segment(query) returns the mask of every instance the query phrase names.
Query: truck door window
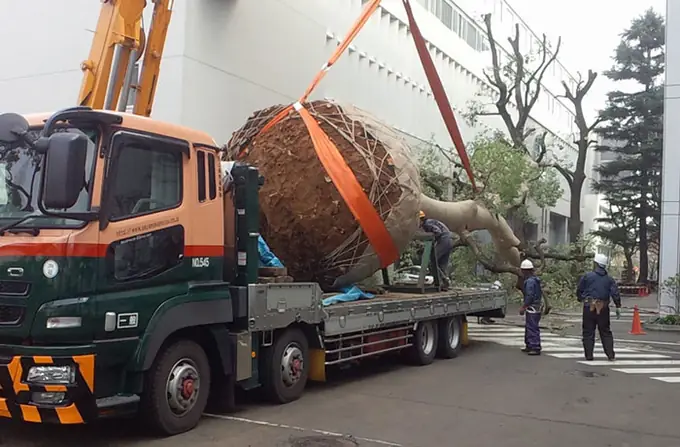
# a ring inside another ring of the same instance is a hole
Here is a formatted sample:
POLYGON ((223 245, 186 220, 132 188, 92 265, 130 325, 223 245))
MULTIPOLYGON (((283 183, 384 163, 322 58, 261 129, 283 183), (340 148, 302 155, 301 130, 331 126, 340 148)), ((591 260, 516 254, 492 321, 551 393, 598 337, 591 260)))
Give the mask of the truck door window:
POLYGON ((181 225, 177 225, 153 232, 114 242, 110 247, 107 258, 109 269, 116 281, 125 281, 152 277, 164 272, 180 264, 184 251, 184 229, 181 225))
POLYGON ((210 200, 215 199, 217 195, 216 182, 216 158, 214 154, 209 154, 208 163, 208 178, 209 196, 210 200))
POLYGON ((199 150, 197 153, 197 166, 198 198, 199 202, 202 202, 206 200, 206 183, 205 160, 205 152, 199 150))
POLYGON ((116 177, 113 181, 111 210, 110 219, 114 221, 174 208, 180 205, 182 200, 182 155, 174 151, 163 151, 162 148, 157 149, 127 145, 122 148, 119 156, 116 177))

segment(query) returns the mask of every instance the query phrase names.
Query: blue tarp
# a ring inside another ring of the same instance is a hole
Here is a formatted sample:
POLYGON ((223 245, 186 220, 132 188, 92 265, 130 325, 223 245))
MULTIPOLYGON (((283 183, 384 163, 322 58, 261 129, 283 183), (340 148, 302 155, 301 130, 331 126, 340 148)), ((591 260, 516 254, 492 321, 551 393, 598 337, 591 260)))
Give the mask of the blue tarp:
POLYGON ((342 293, 326 298, 322 302, 324 306, 326 306, 341 302, 347 302, 359 300, 364 299, 370 299, 374 297, 374 295, 363 291, 355 285, 353 286, 349 286, 341 289, 342 293))
POLYGON ((285 267, 280 260, 271 250, 267 244, 262 237, 263 236, 258 236, 258 250, 260 263, 260 267, 285 267))

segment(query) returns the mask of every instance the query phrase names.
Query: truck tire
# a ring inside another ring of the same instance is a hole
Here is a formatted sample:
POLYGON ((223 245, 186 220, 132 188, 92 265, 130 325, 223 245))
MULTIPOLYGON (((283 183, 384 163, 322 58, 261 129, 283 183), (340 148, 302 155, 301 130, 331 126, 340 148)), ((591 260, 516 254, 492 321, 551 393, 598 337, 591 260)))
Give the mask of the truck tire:
POLYGON ((441 358, 449 359, 457 357, 460 351, 462 344, 462 331, 463 325, 461 316, 455 316, 438 320, 438 332, 439 336, 438 345, 437 356, 441 358))
POLYGON ((406 351, 410 363, 420 366, 431 364, 434 360, 437 351, 438 339, 438 326, 435 320, 418 322, 412 338, 412 346, 406 351))
POLYGON ((208 400, 211 380, 209 362, 205 352, 200 345, 190 340, 180 340, 166 347, 159 352, 152 366, 146 375, 145 384, 145 391, 142 395, 141 408, 143 417, 153 431, 163 435, 170 436, 185 432, 194 428, 198 423, 205 409, 208 400))
POLYGON ((262 360, 262 381, 263 389, 266 399, 276 404, 284 404, 296 400, 303 394, 308 377, 309 357, 308 342, 303 332, 296 328, 289 328, 277 337, 273 345, 264 349, 262 360))

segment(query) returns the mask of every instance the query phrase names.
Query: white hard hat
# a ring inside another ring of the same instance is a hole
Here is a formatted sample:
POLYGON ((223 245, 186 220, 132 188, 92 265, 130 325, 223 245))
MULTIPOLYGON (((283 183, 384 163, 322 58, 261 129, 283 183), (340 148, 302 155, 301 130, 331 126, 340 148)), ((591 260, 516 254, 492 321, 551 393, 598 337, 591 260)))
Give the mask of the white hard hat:
POLYGON ((533 264, 529 259, 526 259, 522 261, 520 267, 523 270, 532 270, 534 269, 534 265, 533 264))
POLYGON ((594 256, 593 260, 595 263, 603 267, 606 267, 608 263, 608 259, 606 255, 599 253, 598 253, 594 256))

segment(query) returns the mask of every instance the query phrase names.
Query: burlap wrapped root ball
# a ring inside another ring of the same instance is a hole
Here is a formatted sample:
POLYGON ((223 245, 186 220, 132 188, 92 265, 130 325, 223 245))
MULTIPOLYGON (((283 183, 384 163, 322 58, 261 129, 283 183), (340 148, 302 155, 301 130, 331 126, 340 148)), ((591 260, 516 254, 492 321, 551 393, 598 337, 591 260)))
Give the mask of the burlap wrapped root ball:
MULTIPOLYGON (((227 146, 227 156, 234 161, 241 152, 240 160, 258 167, 266 182, 260 191, 261 217, 261 233, 276 255, 280 257, 295 280, 319 282, 325 290, 340 287, 364 280, 380 269, 380 262, 362 230, 319 161, 306 126, 297 112, 290 112, 286 118, 264 133, 259 131, 286 106, 279 105, 255 112, 241 129, 235 132, 227 146)), ((355 106, 328 101, 316 101, 305 105, 339 150, 381 217, 395 245, 400 252, 409 244, 418 228, 418 213, 422 209, 428 216, 442 221, 454 232, 460 234, 483 229, 488 230, 495 244, 498 261, 519 267, 520 254, 517 248, 519 241, 503 217, 490 213, 484 206, 473 200, 457 202, 441 202, 422 195, 417 168, 409 147, 396 131, 355 106)))
MULTIPOLYGON (((284 106, 276 106, 255 112, 241 129, 235 132, 227 146, 229 159, 236 159, 236 154, 243 150, 240 160, 257 167, 266 180, 260 191, 261 219, 261 233, 273 251, 285 264, 290 275, 297 281, 317 281, 326 289, 349 285, 367 278, 380 268, 379 260, 361 228, 319 161, 306 126, 297 112, 293 112, 266 132, 259 132, 284 106)), ((401 251, 406 247, 417 229, 420 204, 420 187, 417 168, 403 139, 392 129, 356 107, 329 101, 315 101, 305 105, 336 146, 381 217, 397 248, 401 251)))

